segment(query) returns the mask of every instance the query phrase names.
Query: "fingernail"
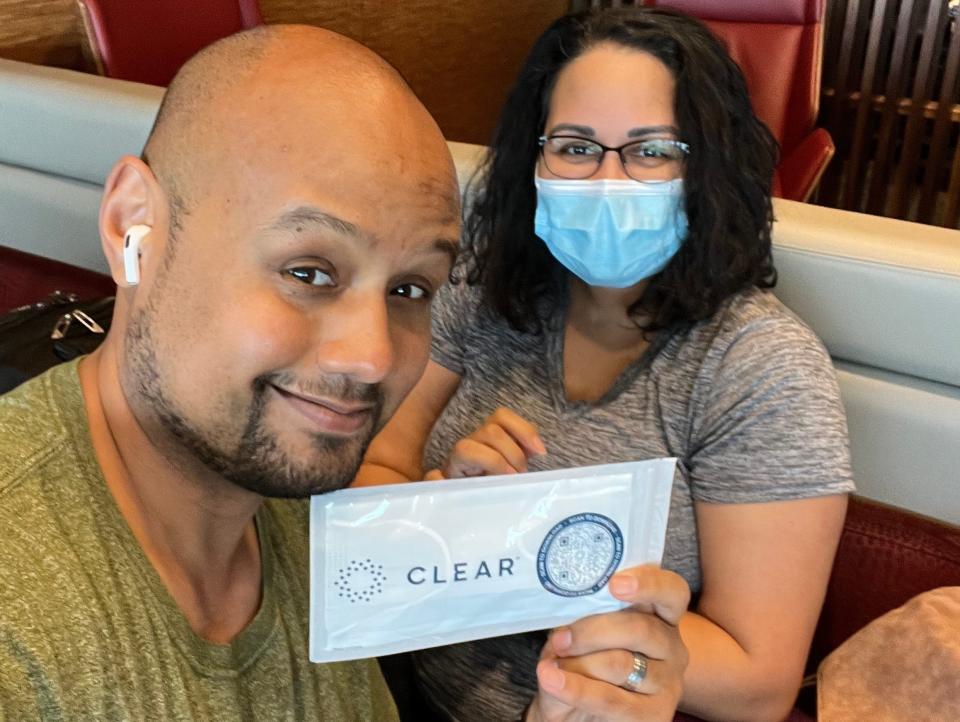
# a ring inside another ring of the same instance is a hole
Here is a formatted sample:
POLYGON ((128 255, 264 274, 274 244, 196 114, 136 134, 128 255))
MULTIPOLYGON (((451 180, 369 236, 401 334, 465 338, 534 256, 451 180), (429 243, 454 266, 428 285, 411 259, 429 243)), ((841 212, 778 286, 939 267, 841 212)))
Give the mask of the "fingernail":
POLYGON ((535 451, 540 455, 545 455, 547 452, 544 444, 541 439, 537 438, 534 447, 535 451))
POLYGON ((568 628, 557 628, 550 636, 551 646, 557 651, 562 651, 568 649, 572 643, 572 631, 568 628))
POLYGON ((538 667, 540 684, 549 691, 558 691, 564 688, 565 682, 565 676, 562 670, 561 671, 554 661, 550 663, 542 664, 538 667))
POLYGON ((638 580, 633 576, 625 574, 616 575, 611 579, 609 586, 611 593, 617 596, 623 596, 635 593, 638 589, 638 580))

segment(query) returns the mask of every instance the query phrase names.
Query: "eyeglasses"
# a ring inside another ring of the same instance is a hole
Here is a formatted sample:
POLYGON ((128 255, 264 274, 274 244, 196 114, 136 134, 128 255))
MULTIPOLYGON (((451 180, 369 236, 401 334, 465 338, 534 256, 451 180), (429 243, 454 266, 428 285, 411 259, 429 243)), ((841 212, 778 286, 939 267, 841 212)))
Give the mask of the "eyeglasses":
POLYGON ((681 177, 684 162, 689 152, 689 145, 678 140, 658 138, 639 140, 616 147, 609 147, 590 139, 574 136, 554 135, 539 137, 541 155, 547 168, 552 174, 565 179, 585 179, 595 174, 600 166, 607 152, 612 151, 618 154, 625 172, 631 178, 639 181, 650 180, 652 171, 656 179, 673 179, 681 177))

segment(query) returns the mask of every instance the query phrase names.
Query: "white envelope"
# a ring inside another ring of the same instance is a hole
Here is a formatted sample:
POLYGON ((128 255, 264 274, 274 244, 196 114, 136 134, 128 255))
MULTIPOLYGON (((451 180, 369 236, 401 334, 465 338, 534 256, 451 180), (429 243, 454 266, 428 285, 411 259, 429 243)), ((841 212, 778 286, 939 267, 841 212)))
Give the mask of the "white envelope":
POLYGON ((590 614, 623 608, 605 586, 616 570, 647 563, 661 562, 676 459, 669 458, 552 471, 349 489, 311 497, 310 660, 318 663, 377 656, 557 626, 590 614))

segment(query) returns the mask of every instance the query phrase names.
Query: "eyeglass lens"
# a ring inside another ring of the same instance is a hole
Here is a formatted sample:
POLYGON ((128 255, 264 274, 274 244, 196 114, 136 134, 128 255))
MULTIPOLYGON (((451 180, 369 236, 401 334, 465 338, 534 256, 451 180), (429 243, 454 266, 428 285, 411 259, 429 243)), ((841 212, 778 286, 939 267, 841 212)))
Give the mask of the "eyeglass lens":
POLYGON ((587 139, 568 136, 551 136, 543 142, 543 157, 547 167, 554 175, 569 179, 582 179, 592 176, 600 166, 607 150, 617 151, 626 172, 632 179, 643 180, 649 178, 652 171, 656 171, 659 177, 677 178, 682 174, 683 162, 687 154, 685 145, 672 139, 644 139, 616 148, 608 148, 587 139))

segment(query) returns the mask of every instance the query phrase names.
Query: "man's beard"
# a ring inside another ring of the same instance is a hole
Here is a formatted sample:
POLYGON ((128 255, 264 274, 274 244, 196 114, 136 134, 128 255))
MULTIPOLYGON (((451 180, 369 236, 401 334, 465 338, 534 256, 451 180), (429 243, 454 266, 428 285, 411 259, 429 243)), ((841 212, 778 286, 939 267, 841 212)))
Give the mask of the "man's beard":
POLYGON ((360 384, 343 377, 300 385, 312 394, 329 396, 336 399, 370 403, 372 423, 365 434, 346 437, 313 434, 311 441, 315 454, 312 463, 299 462, 280 446, 276 437, 267 430, 265 416, 270 385, 289 389, 296 381, 289 374, 275 373, 261 375, 252 382, 252 396, 242 432, 233 449, 218 442, 216 430, 202 430, 190 422, 170 397, 160 375, 150 331, 152 309, 148 308, 132 318, 126 338, 126 361, 137 394, 149 404, 150 410, 163 428, 182 449, 206 467, 238 486, 266 497, 302 498, 343 488, 351 483, 362 461, 365 451, 380 425, 383 405, 382 391, 379 385, 360 384))

